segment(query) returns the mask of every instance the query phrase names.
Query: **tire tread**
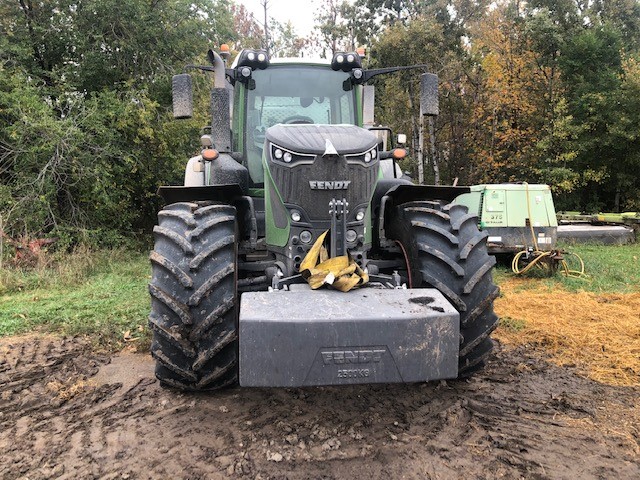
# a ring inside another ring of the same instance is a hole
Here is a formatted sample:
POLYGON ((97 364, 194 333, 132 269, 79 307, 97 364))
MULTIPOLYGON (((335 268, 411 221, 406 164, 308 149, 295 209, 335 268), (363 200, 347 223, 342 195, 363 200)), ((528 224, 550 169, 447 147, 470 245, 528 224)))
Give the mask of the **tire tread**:
POLYGON ((154 227, 156 243, 150 255, 152 278, 149 286, 152 302, 149 324, 153 334, 151 353, 156 362, 156 375, 162 385, 181 390, 195 391, 219 389, 237 383, 237 337, 236 238, 236 210, 232 205, 182 202, 166 206, 158 215, 159 226, 154 227))

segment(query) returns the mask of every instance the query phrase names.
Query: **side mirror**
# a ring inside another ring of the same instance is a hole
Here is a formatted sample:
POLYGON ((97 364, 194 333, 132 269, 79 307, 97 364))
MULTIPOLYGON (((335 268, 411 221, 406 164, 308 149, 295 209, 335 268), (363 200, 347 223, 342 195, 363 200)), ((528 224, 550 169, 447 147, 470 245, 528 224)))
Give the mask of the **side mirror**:
POLYGON ((192 80, 190 74, 180 74, 172 76, 173 117, 177 119, 190 119, 193 115, 193 95, 192 80))
POLYGON ((422 115, 436 116, 439 115, 438 83, 438 75, 430 73, 426 73, 421 75, 421 86, 420 107, 422 115))
POLYGON ((374 126, 374 117, 375 95, 375 87, 370 85, 365 85, 363 88, 363 125, 368 126, 374 126))

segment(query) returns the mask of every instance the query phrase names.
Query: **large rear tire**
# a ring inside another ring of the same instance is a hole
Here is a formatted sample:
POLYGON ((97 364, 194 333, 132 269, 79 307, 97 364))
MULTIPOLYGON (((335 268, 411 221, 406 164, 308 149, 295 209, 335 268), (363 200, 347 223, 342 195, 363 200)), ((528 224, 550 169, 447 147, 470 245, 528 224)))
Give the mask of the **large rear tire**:
POLYGON ((397 240, 405 252, 413 288, 433 287, 439 290, 460 313, 460 327, 461 339, 459 357, 459 378, 464 378, 483 368, 486 360, 491 353, 493 345, 490 335, 499 322, 493 310, 493 302, 500 290, 492 281, 492 269, 496 262, 495 257, 489 255, 486 246, 487 233, 478 231, 476 215, 470 214, 465 206, 453 204, 443 206, 436 202, 419 201, 403 204, 397 207, 387 229, 388 237, 397 240))
POLYGON ((237 341, 236 210, 232 206, 221 204, 176 203, 166 207, 158 213, 159 224, 154 228, 155 246, 150 256, 152 267, 152 277, 149 287, 151 298, 151 311, 149 323, 153 333, 151 352, 156 361, 156 375, 162 384, 182 390, 194 391, 219 389, 237 382, 237 341))

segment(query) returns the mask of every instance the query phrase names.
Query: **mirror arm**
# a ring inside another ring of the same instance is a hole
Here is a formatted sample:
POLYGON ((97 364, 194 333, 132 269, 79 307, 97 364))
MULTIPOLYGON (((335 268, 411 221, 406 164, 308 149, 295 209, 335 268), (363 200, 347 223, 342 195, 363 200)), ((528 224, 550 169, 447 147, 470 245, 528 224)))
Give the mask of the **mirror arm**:
POLYGON ((189 70, 199 70, 203 71, 214 72, 214 67, 210 66, 203 65, 199 65, 187 64, 189 65, 185 65, 184 69, 185 73, 189 70))
POLYGON ((401 71, 419 69, 428 69, 428 65, 424 64, 419 64, 421 65, 402 66, 381 68, 377 69, 364 70, 361 79, 356 80, 355 78, 353 79, 356 83, 363 84, 365 83, 375 76, 385 74, 401 71))

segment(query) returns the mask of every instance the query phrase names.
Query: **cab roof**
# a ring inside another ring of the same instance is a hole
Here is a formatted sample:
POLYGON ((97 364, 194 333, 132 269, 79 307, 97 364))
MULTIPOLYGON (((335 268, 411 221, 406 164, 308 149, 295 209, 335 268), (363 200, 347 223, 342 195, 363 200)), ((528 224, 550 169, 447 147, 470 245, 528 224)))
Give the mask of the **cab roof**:
POLYGON ((296 57, 285 57, 281 58, 274 58, 270 59, 270 65, 290 65, 295 64, 310 65, 331 66, 331 60, 314 57, 304 58, 296 57))
MULTIPOLYGON (((331 66, 331 60, 317 57, 285 57, 279 58, 269 58, 269 65, 275 65, 273 66, 282 65, 301 65, 326 66, 331 66)), ((240 59, 242 50, 235 58, 230 68, 236 68, 238 64, 238 60, 240 59)))

